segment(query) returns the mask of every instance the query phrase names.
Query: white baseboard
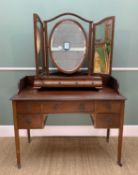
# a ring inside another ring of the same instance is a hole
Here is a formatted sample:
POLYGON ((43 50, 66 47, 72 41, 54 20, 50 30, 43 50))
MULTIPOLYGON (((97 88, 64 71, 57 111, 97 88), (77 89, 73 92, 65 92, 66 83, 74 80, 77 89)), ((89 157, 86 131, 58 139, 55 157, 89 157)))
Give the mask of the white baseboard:
MULTIPOLYGON (((42 129, 31 130, 31 136, 67 136, 105 136, 106 134, 106 129, 96 129, 92 126, 46 126, 44 127, 46 128, 42 129)), ((138 135, 138 125, 125 125, 124 128, 124 136, 131 137, 137 137, 138 135)), ((0 126, 0 137, 14 137, 14 128, 11 124, 10 126, 0 126)), ((118 129, 111 129, 111 136, 117 136, 118 134, 118 129)), ((25 137, 27 136, 27 134, 26 130, 20 130, 20 136, 25 137)))

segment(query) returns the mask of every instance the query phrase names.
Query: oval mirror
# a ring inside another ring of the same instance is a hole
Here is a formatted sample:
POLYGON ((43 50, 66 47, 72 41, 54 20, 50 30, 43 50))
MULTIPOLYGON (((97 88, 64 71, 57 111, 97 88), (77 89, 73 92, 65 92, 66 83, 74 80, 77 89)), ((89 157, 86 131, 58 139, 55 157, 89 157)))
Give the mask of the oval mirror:
POLYGON ((59 22, 54 26, 50 36, 50 52, 53 62, 60 71, 68 74, 76 72, 81 66, 85 60, 87 48, 86 46, 87 42, 86 35, 81 25, 76 21, 70 19, 66 19, 59 22))

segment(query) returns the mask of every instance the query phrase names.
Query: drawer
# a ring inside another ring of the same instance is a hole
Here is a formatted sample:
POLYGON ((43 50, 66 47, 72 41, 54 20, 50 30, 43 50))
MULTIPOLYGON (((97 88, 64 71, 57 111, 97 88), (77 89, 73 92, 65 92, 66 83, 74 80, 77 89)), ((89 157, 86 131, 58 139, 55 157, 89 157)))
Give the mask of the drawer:
POLYGON ((19 102, 21 101, 17 102, 17 106, 16 110, 17 108, 17 113, 41 113, 41 103, 39 102, 30 102, 26 101, 28 102, 25 101, 21 102, 23 101, 19 102))
POLYGON ((18 128, 21 129, 34 129, 43 128, 45 124, 46 116, 45 116, 41 114, 34 115, 30 114, 31 115, 27 114, 29 115, 24 114, 21 114, 17 115, 18 128))
POLYGON ((96 102, 95 103, 95 109, 96 113, 104 113, 104 112, 108 113, 112 112, 110 113, 120 113, 121 109, 121 102, 119 101, 98 101, 96 102))
POLYGON ((85 102, 81 102, 77 101, 77 102, 72 101, 68 102, 64 101, 65 102, 51 102, 43 103, 43 113, 74 113, 93 112, 94 110, 94 102, 87 101, 85 102))
POLYGON ((120 119, 119 114, 111 113, 107 113, 103 114, 98 114, 92 115, 92 118, 94 123, 94 127, 97 128, 118 128, 120 124, 120 119))

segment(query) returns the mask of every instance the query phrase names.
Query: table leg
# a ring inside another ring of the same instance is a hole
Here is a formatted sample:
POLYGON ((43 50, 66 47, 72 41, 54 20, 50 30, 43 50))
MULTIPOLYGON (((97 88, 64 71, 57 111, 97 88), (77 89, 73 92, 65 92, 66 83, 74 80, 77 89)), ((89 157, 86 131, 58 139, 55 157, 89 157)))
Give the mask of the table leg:
POLYGON ((31 142, 30 129, 27 129, 28 142, 29 144, 31 142))
POLYGON ((20 153, 20 145, 19 134, 19 130, 15 130, 15 136, 16 150, 16 154, 17 162, 17 166, 20 170, 21 166, 20 153))
POLYGON ((107 129, 106 142, 109 142, 110 132, 110 128, 107 129))
POLYGON ((118 149, 117 162, 119 166, 122 166, 121 158, 122 156, 122 149, 123 135, 123 130, 124 116, 124 102, 121 103, 123 103, 122 106, 122 111, 120 117, 120 124, 118 138, 118 149))
POLYGON ((16 107, 16 102, 14 101, 12 102, 13 108, 13 113, 14 125, 15 139, 16 152, 17 164, 17 165, 20 170, 21 166, 20 153, 20 144, 19 131, 17 122, 16 107))
POLYGON ((121 160, 122 150, 123 134, 123 128, 121 128, 123 127, 119 128, 119 132, 118 141, 118 151, 117 162, 119 166, 122 166, 121 160))

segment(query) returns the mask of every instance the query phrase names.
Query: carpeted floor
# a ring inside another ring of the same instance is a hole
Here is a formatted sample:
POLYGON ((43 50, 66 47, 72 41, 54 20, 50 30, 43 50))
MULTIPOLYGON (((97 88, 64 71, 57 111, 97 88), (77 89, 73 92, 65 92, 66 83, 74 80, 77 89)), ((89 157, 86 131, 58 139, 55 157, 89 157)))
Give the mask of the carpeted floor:
POLYGON ((26 138, 21 138, 21 157, 22 167, 19 171, 16 166, 15 147, 14 142, 14 138, 0 138, 0 175, 138 175, 138 138, 124 138, 123 157, 123 167, 119 167, 116 163, 117 138, 110 138, 110 143, 106 143, 105 138, 100 137, 94 138, 96 137, 53 137, 49 138, 45 137, 41 138, 32 138, 32 141, 29 145, 26 138))

